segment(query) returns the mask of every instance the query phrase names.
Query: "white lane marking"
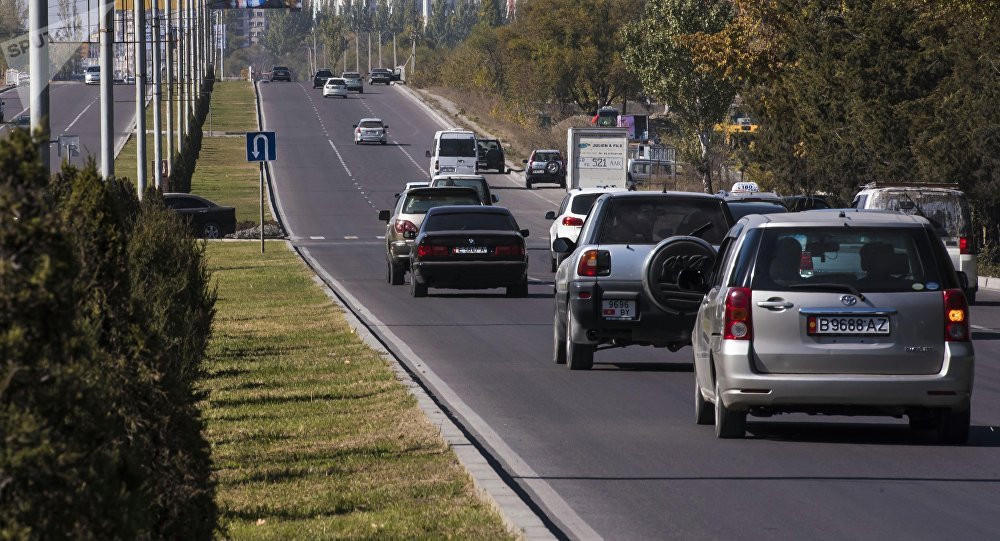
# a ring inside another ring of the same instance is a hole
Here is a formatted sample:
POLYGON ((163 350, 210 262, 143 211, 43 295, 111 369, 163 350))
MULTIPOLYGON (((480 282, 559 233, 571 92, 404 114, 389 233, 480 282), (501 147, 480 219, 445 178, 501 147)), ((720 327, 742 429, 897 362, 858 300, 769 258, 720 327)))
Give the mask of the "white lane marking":
POLYGON ((354 236, 344 236, 344 239, 347 240, 356 240, 360 237, 354 236))
POLYGON ((507 465, 509 474, 528 487, 541 501, 544 507, 578 539, 594 540, 603 538, 585 522, 553 488, 542 478, 469 406, 401 339, 387 325, 382 322, 345 287, 325 270, 306 248, 300 247, 302 254, 312 265, 358 313, 362 319, 378 329, 379 333, 394 347, 397 355, 407 360, 408 364, 451 410, 465 420, 467 424, 496 455, 507 465))
POLYGON ((309 238, 312 240, 325 240, 325 236, 310 236, 309 238))
POLYGON ((67 133, 72 126, 91 108, 92 105, 98 101, 99 97, 93 100, 73 119, 66 127, 62 132, 67 133))
POLYGON ((392 142, 409 160, 419 171, 424 172, 423 168, 419 164, 406 149, 402 147, 398 141, 392 139, 392 142))
MULTIPOLYGON (((11 121, 6 121, 6 123, 2 125, 0 125, 0 131, 1 131, 9 126, 13 126, 15 124, 11 121)), ((29 109, 27 107, 13 117, 15 119, 20 116, 26 113, 29 109)))
POLYGON ((375 237, 378 239, 385 239, 386 237, 382 235, 380 235, 375 237))
POLYGON ((330 144, 341 163, 346 172, 349 177, 353 177, 351 172, 341 154, 337 148, 332 141, 328 139, 329 144, 330 144))

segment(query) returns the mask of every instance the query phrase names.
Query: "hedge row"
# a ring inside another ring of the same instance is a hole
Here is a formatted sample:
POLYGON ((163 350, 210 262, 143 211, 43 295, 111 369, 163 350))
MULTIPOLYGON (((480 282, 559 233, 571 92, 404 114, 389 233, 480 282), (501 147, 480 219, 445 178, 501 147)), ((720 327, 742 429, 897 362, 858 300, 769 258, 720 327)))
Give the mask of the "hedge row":
POLYGON ((0 496, 0 539, 208 539, 217 528, 210 455, 196 403, 201 398, 195 385, 200 373, 214 313, 215 293, 210 287, 203 250, 154 190, 139 201, 130 184, 122 180, 102 181, 92 161, 82 169, 68 167, 50 178, 38 162, 37 140, 17 129, 0 146, 0 496))
POLYGON ((201 98, 195 102, 195 112, 193 121, 183 143, 184 153, 175 155, 171 166, 170 191, 189 193, 191 188, 191 182, 200 152, 203 137, 202 128, 209 111, 212 92, 214 85, 214 79, 207 79, 201 98))

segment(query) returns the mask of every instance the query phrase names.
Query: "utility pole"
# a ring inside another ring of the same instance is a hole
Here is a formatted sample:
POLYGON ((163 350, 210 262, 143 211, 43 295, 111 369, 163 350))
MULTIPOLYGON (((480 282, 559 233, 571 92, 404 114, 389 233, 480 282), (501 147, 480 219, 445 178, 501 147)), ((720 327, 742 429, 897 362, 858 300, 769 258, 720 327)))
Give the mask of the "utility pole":
POLYGON ((134 60, 135 76, 136 124, 136 157, 137 175, 136 180, 139 200, 143 197, 147 185, 146 168, 146 142, 145 95, 146 69, 145 44, 146 40, 145 23, 145 8, 143 0, 135 0, 133 21, 135 45, 135 56, 134 60))
POLYGON ((225 80, 224 64, 226 40, 226 27, 224 21, 224 13, 221 9, 219 12, 220 30, 221 34, 219 43, 220 47, 219 64, 220 62, 220 80, 225 80))
POLYGON ((33 131, 38 132, 43 139, 39 148, 39 155, 46 172, 50 172, 49 143, 50 134, 49 103, 49 49, 48 20, 48 5, 47 0, 30 0, 29 7, 29 35, 30 97, 29 101, 31 126, 33 131))
POLYGON ((163 181, 161 167, 161 162, 163 158, 162 152, 161 85, 161 60, 160 41, 159 0, 152 0, 152 61, 154 96, 153 104, 154 156, 154 184, 157 189, 162 189, 163 181))
POLYGON ((184 140, 188 127, 186 119, 187 101, 186 89, 185 60, 187 52, 184 40, 184 23, 183 19, 185 11, 182 2, 177 3, 177 23, 174 36, 177 50, 175 54, 176 68, 176 90, 178 97, 176 116, 177 129, 176 133, 178 154, 182 154, 184 150, 184 140))
POLYGON ((173 169, 174 147, 173 131, 174 125, 174 119, 173 62, 174 55, 173 44, 172 0, 166 0, 165 13, 165 19, 166 25, 164 42, 166 55, 165 65, 166 71, 166 144, 167 176, 168 182, 173 169))
POLYGON ((185 134, 190 136, 195 97, 194 90, 194 61, 195 61, 192 23, 193 7, 193 0, 185 0, 185 38, 186 64, 185 68, 187 99, 185 115, 185 134))
POLYGON ((100 153, 101 173, 104 178, 109 179, 114 178, 114 122, 113 99, 113 83, 114 69, 112 55, 114 36, 114 0, 101 0, 100 26, 99 30, 100 38, 100 98, 101 126, 100 153))

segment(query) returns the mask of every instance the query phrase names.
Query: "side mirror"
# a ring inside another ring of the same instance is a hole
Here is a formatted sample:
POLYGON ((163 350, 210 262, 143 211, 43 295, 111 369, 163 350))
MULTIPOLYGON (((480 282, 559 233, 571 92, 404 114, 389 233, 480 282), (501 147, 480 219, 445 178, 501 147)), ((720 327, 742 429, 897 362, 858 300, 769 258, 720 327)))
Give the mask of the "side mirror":
POLYGON ((969 291, 969 279, 967 274, 963 271, 956 271, 957 276, 961 287, 963 291, 969 291))
POLYGON ((429 150, 425 151, 425 156, 426 158, 430 158, 431 156, 431 154, 429 150))
POLYGON ((491 199, 492 203, 498 203, 500 200, 498 196, 494 194, 491 194, 491 199))
POLYGON ((518 232, 522 235, 520 236, 527 238, 529 235, 529 230, 527 229, 522 229, 518 232))
POLYGON ((575 248, 575 243, 569 239, 560 237, 553 241, 553 249, 556 253, 563 254, 568 254, 573 252, 575 248))
POLYGON ((417 232, 410 230, 405 230, 403 233, 403 238, 406 239, 415 239, 417 235, 417 232))
POLYGON ((555 212, 556 211, 549 211, 544 215, 544 219, 549 220, 555 220, 557 216, 555 212))
POLYGON ((378 219, 381 221, 388 223, 389 220, 391 215, 389 210, 380 210, 378 213, 378 219))
POLYGON ((383 126, 383 129, 388 130, 389 128, 389 124, 388 126, 387 124, 383 126))
POLYGON ((527 164, 528 162, 528 160, 527 159, 523 159, 522 162, 522 164, 527 164))
POLYGON ((353 124, 352 126, 353 128, 357 128, 358 126, 357 124, 353 124))

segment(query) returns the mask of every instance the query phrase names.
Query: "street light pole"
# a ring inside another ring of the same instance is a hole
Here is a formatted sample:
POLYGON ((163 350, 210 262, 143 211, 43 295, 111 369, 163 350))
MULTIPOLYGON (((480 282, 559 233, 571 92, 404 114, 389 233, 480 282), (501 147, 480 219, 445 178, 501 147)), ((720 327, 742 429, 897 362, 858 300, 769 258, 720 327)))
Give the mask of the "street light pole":
POLYGON ((174 93, 173 88, 174 78, 173 61, 174 57, 172 11, 173 0, 166 0, 165 13, 165 19, 166 25, 164 42, 166 55, 165 65, 166 71, 166 144, 167 178, 168 182, 173 169, 174 147, 173 131, 174 127, 174 93))
POLYGON ((135 131, 136 137, 136 179, 138 196, 141 200, 146 189, 147 180, 146 173, 146 139, 145 98, 146 67, 145 46, 146 35, 145 28, 145 11, 144 0, 134 0, 134 13, 133 20, 135 47, 134 69, 135 73, 136 127, 135 131))
POLYGON ((30 0, 29 7, 29 35, 30 97, 29 101, 31 126, 43 139, 39 148, 39 155, 46 173, 50 172, 49 145, 50 130, 49 107, 49 49, 48 20, 48 5, 47 0, 30 0))
POLYGON ((154 94, 153 106, 154 154, 154 164, 153 168, 154 184, 157 189, 162 189, 163 178, 160 164, 163 158, 162 153, 161 78, 159 0, 152 0, 152 62, 154 94))
POLYGON ((112 57, 112 53, 114 38, 114 0, 101 0, 100 29, 100 64, 101 68, 100 79, 101 141, 100 150, 101 173, 104 178, 109 179, 114 177, 114 121, 113 98, 113 85, 114 69, 112 57))

